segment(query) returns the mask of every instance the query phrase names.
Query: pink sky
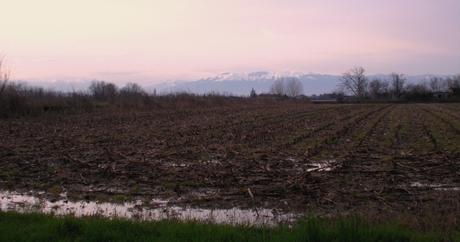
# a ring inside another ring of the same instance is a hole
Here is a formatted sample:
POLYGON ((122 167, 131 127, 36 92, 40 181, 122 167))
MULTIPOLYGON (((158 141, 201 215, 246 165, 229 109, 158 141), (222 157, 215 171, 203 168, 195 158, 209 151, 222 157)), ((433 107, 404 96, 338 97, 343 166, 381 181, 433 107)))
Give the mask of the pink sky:
POLYGON ((297 71, 339 74, 355 65, 362 65, 371 73, 385 73, 395 71, 410 74, 451 74, 460 73, 460 1, 453 0, 262 0, 44 0, 1 0, 0 5, 0 53, 5 56, 15 79, 53 80, 58 79, 90 79, 95 78, 118 82, 130 80, 145 83, 153 83, 168 80, 200 78, 222 72, 279 71, 297 71))

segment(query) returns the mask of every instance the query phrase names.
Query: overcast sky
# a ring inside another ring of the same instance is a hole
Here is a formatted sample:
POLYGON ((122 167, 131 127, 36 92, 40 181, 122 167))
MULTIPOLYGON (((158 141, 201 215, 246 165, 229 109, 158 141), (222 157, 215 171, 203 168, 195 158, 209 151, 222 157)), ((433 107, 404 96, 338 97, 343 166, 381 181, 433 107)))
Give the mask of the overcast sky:
POLYGON ((0 0, 0 53, 5 56, 15 79, 29 79, 52 80, 57 78, 84 79, 98 78, 113 81, 159 82, 164 80, 191 79, 210 76, 221 72, 282 71, 294 71, 339 74, 353 66, 362 65, 371 73, 403 72, 409 74, 460 74, 460 0, 77 0, 0 0))

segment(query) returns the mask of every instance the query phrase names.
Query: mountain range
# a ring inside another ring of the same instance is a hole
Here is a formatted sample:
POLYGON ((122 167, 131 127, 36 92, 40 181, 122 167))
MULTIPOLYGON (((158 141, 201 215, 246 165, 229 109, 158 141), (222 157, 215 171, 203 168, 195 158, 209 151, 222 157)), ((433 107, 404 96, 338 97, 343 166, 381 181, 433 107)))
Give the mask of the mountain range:
MULTIPOLYGON (((228 72, 197 80, 181 81, 170 81, 157 84, 147 84, 141 85, 150 93, 154 91, 159 94, 163 94, 179 92, 185 92, 198 94, 215 93, 242 96, 247 96, 253 88, 258 94, 269 92, 271 86, 275 80, 284 77, 294 77, 302 82, 305 95, 315 95, 334 92, 340 87, 340 75, 319 74, 313 73, 287 72, 279 72, 258 71, 260 72, 238 73, 234 73, 228 72)), ((21 82, 34 86, 38 86, 63 92, 84 91, 88 88, 91 82, 90 80, 84 80, 80 81, 71 81, 35 82, 23 81, 21 82)), ((435 75, 407 75, 407 83, 417 83, 427 81, 435 75)), ((370 80, 374 79, 389 80, 391 75, 381 74, 367 76, 370 80)), ((123 82, 118 84, 123 87, 123 82)))
MULTIPOLYGON (((276 73, 261 71, 262 72, 240 73, 223 73, 215 76, 194 81, 170 82, 149 86, 149 89, 156 89, 157 93, 186 92, 201 94, 214 92, 223 94, 244 95, 249 95, 252 88, 258 93, 265 93, 269 92, 270 88, 274 81, 282 77, 294 77, 302 82, 305 95, 310 95, 335 92, 340 86, 340 80, 341 76, 335 75, 308 73, 287 72, 281 73, 276 73)), ((411 76, 406 76, 408 83, 415 83, 427 81, 435 75, 415 75, 411 76)), ((375 79, 386 80, 390 80, 390 75, 381 74, 367 76, 370 80, 375 79)))

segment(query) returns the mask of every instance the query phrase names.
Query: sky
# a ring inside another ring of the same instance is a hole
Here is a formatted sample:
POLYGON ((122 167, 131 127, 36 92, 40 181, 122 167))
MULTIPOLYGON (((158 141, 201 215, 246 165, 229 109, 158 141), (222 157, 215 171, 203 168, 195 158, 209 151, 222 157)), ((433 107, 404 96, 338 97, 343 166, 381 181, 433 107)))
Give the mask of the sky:
POLYGON ((214 75, 222 72, 287 71, 339 74, 354 66, 363 66, 371 73, 399 72, 409 74, 460 74, 460 0, 77 0, 0 0, 0 53, 4 57, 14 79, 28 80, 85 79, 102 79, 115 82, 132 81, 143 83, 155 83, 173 80, 190 80, 214 75))

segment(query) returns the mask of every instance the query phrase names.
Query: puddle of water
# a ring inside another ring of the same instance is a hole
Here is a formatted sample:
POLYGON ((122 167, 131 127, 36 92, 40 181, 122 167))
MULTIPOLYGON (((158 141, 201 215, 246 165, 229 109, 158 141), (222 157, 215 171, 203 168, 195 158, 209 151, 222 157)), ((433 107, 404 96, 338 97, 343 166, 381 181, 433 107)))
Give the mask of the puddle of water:
POLYGON ((429 188, 433 189, 437 191, 460 191, 460 187, 456 187, 451 185, 445 184, 434 184, 436 183, 431 184, 418 182, 414 182, 409 186, 419 188, 429 188))
POLYGON ((206 165, 222 165, 222 162, 216 159, 212 159, 208 160, 205 160, 200 162, 201 164, 206 165))
POLYGON ((188 167, 188 164, 184 163, 176 163, 172 162, 169 162, 162 164, 167 167, 188 167))
POLYGON ((292 157, 290 157, 285 160, 287 161, 297 163, 296 166, 299 171, 304 172, 316 172, 314 171, 324 172, 331 171, 335 169, 339 166, 339 162, 335 159, 315 160, 310 161, 309 163, 305 164, 299 160, 292 157))
POLYGON ((0 211, 14 211, 23 213, 32 212, 38 212, 57 215, 72 215, 77 217, 88 216, 98 216, 112 218, 121 218, 151 221, 156 221, 168 219, 186 221, 192 221, 209 222, 219 224, 252 225, 257 226, 275 226, 281 224, 290 224, 302 215, 290 213, 281 213, 272 209, 240 209, 236 208, 228 209, 203 209, 174 206, 168 206, 168 200, 153 199, 146 204, 140 201, 119 204, 103 202, 85 201, 79 201, 75 202, 69 201, 64 198, 56 201, 52 201, 42 198, 36 196, 6 191, 0 191, 0 211))

